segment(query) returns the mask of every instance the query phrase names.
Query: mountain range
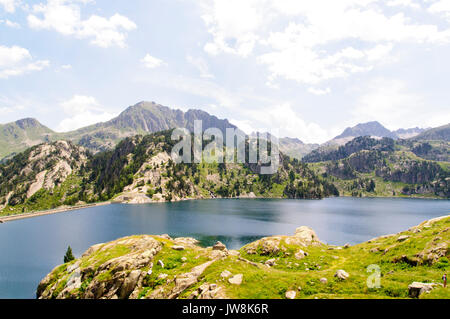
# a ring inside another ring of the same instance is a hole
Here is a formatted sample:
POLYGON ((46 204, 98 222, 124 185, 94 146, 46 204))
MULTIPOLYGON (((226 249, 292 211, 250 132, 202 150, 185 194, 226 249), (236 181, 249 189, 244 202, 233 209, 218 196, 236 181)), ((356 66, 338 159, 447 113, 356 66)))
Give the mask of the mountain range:
MULTIPOLYGON (((185 112, 167 107, 153 102, 141 102, 129 107, 116 117, 106 122, 95 124, 69 132, 61 133, 55 132, 40 123, 35 119, 26 118, 12 123, 0 125, 0 160, 9 158, 31 146, 46 142, 61 140, 71 141, 88 149, 95 153, 101 151, 113 149, 124 138, 140 134, 144 135, 183 126, 193 132, 194 120, 202 120, 204 130, 215 126, 224 132, 228 128, 238 128, 225 119, 220 119, 204 111, 196 109, 191 109, 185 112)), ((434 140, 448 141, 450 134, 450 124, 444 127, 427 130, 419 128, 405 129, 400 129, 396 131, 390 131, 377 121, 359 124, 345 129, 343 133, 331 140, 321 145, 304 143, 299 138, 279 138, 280 150, 287 155, 299 159, 317 149, 322 150, 335 149, 360 136, 369 136, 378 138, 387 137, 395 139, 434 140)))

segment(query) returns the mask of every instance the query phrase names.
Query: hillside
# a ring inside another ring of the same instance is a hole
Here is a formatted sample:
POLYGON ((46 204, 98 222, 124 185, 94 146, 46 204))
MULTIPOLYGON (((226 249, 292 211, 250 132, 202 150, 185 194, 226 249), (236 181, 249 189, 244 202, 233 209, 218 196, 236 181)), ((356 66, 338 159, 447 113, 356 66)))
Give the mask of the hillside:
POLYGON ((31 118, 26 118, 12 123, 4 124, 0 124, 0 160, 9 155, 20 152, 32 146, 48 141, 48 136, 53 134, 54 132, 40 123, 36 120, 31 118))
POLYGON ((34 210, 54 208, 59 206, 89 203, 110 200, 133 203, 171 201, 184 199, 209 198, 252 197, 319 198, 338 195, 336 188, 311 170, 307 165, 280 154, 280 166, 278 172, 272 175, 259 175, 260 165, 203 163, 197 164, 175 164, 169 155, 175 142, 171 140, 171 130, 157 133, 126 138, 112 150, 91 155, 82 148, 71 143, 61 141, 43 144, 18 155, 11 160, 0 166, 1 185, 0 202, 3 206, 0 215, 11 215, 34 210))
POLYGON ((145 235, 127 237, 111 242, 92 246, 80 258, 57 267, 41 281, 37 289, 37 297, 43 299, 197 299, 262 299, 399 298, 450 298, 450 290, 441 286, 441 275, 449 270, 450 216, 428 221, 401 233, 383 236, 354 246, 335 247, 322 243, 313 230, 305 226, 297 228, 294 236, 277 236, 264 238, 243 247, 239 250, 229 250, 219 242, 212 247, 202 248, 194 238, 172 238, 168 235, 155 236, 145 235))
POLYGON ((424 132, 413 138, 414 140, 419 141, 443 141, 450 142, 450 124, 449 124, 436 128, 430 129, 424 132))
POLYGON ((296 138, 291 138, 288 137, 284 138, 279 138, 279 147, 280 151, 289 156, 296 159, 301 160, 303 157, 319 147, 319 144, 307 144, 296 138))
POLYGON ((79 201, 69 201, 70 195, 81 191, 81 179, 85 172, 84 168, 88 161, 90 156, 85 149, 64 140, 51 143, 46 143, 35 146, 22 153, 20 153, 5 163, 0 165, 0 214, 9 214, 53 208, 66 204, 72 205, 79 201))
POLYGON ((450 198, 450 164, 446 162, 430 161, 419 157, 402 144, 398 144, 394 140, 387 138, 378 140, 367 137, 359 137, 336 150, 323 153, 314 152, 303 159, 309 161, 317 173, 325 177, 337 186, 341 195, 352 196, 403 196, 436 197, 450 198))

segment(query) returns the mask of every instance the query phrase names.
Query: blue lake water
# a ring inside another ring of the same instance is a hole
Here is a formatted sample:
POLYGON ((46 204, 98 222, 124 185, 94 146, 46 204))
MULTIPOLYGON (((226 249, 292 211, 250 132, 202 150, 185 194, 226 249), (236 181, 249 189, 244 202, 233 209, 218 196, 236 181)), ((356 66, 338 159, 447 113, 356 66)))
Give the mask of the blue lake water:
POLYGON ((428 219, 450 214, 450 200, 394 199, 340 198, 330 198, 323 200, 287 200, 241 199, 237 200, 223 199, 140 205, 125 205, 117 204, 22 220, 0 224, 0 298, 35 298, 35 292, 39 281, 57 265, 61 264, 68 245, 72 247, 74 254, 78 257, 91 245, 116 239, 125 236, 137 234, 168 234, 173 237, 188 236, 197 238, 205 245, 210 245, 219 240, 225 243, 229 248, 236 249, 259 238, 270 235, 293 234, 296 228, 303 225, 312 227, 322 241, 332 244, 342 245, 346 243, 356 244, 381 235, 399 232, 428 219))

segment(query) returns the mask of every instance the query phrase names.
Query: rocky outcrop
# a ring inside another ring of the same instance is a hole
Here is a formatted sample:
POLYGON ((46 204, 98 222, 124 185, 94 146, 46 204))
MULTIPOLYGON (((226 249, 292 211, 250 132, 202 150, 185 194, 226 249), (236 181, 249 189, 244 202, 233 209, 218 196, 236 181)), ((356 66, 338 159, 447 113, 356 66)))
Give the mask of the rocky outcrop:
POLYGON ((294 236, 276 236, 263 238, 244 247, 244 249, 249 255, 258 254, 266 256, 276 256, 280 254, 284 254, 288 251, 288 247, 294 246, 299 248, 296 255, 296 259, 303 259, 307 254, 299 247, 317 246, 324 245, 320 241, 316 233, 310 227, 302 226, 297 228, 294 236))
POLYGON ((413 282, 412 284, 408 286, 408 292, 410 297, 413 298, 419 298, 420 295, 430 292, 431 290, 437 286, 436 284, 432 283, 427 283, 413 282))
POLYGON ((431 281, 441 277, 441 269, 448 268, 450 224, 450 216, 425 222, 402 233, 379 237, 365 243, 344 248, 340 246, 331 246, 321 243, 316 233, 310 227, 298 227, 294 236, 276 236, 263 238, 245 246, 240 251, 228 250, 221 241, 210 247, 202 248, 196 239, 188 237, 173 238, 168 235, 153 236, 145 235, 128 237, 90 247, 79 259, 57 267, 40 282, 36 294, 41 299, 60 298, 106 299, 174 299, 181 298, 194 299, 241 298, 264 298, 268 297, 294 299, 316 297, 340 297, 355 294, 356 299, 371 293, 377 297, 420 297, 429 292, 426 296, 445 296, 446 290, 431 281), (383 265, 383 290, 374 289, 369 291, 365 288, 369 274, 367 266, 374 263, 383 265), (410 285, 413 276, 421 277, 410 285), (399 266, 393 263, 403 263, 408 265, 399 266))

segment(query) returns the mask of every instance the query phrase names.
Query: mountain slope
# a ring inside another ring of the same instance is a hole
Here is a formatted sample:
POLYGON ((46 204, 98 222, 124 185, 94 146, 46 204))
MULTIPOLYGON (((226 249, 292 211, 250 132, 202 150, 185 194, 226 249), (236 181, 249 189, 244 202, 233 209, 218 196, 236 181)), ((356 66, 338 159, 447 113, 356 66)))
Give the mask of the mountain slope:
POLYGON ((228 128, 237 128, 226 120, 222 120, 203 111, 199 110, 189 110, 185 112, 150 102, 141 102, 137 104, 129 107, 115 118, 103 123, 96 124, 71 132, 54 135, 53 139, 63 139, 70 140, 95 152, 107 150, 114 148, 122 139, 139 134, 148 134, 180 127, 193 131, 195 120, 202 120, 203 124, 203 130, 213 127, 216 127, 224 131, 228 128))
POLYGON ((374 122, 369 122, 356 125, 357 126, 346 128, 342 134, 333 139, 336 140, 347 138, 353 138, 361 136, 368 136, 385 137, 396 138, 397 136, 392 132, 376 121, 372 121, 374 122))
POLYGON ((279 138, 279 147, 280 151, 289 156, 296 159, 301 160, 303 157, 319 147, 319 144, 307 144, 296 138, 291 138, 288 137, 284 138, 279 138))
POLYGON ((311 162, 317 173, 327 177, 329 181, 337 186, 341 195, 354 196, 410 196, 450 198, 450 163, 425 160, 419 157, 401 141, 397 142, 388 138, 378 140, 367 137, 359 137, 342 146, 337 150, 332 150, 328 152, 313 152, 303 159, 311 162))
POLYGON ((336 188, 311 170, 304 164, 280 154, 280 167, 274 175, 260 175, 260 164, 222 164, 218 163, 182 164, 175 164, 169 155, 176 142, 171 140, 171 130, 125 138, 112 150, 101 152, 92 156, 82 147, 63 141, 42 144, 17 155, 12 160, 0 165, 0 216, 51 208, 63 205, 71 205, 111 200, 134 203, 173 201, 185 199, 245 197, 306 198, 319 198, 338 195, 336 188))
POLYGON ((48 139, 50 134, 51 136, 54 132, 34 119, 30 118, 26 118, 15 122, 4 124, 0 124, 0 159, 1 159, 10 154, 20 152, 27 148, 49 140, 48 139))
POLYGON ((413 138, 413 140, 420 141, 443 141, 450 142, 450 124, 448 124, 443 126, 427 130, 424 132, 413 138))

